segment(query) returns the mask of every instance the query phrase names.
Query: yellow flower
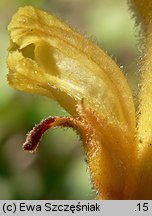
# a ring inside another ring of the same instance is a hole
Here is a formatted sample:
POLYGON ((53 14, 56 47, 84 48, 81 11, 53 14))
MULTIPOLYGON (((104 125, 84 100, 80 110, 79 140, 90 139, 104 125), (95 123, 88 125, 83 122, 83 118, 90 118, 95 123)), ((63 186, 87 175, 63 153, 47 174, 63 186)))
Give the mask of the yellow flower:
MULTIPOLYGON (((24 150, 33 151, 36 149, 43 134, 48 128, 59 126, 66 127, 72 127, 79 133, 82 138, 87 158, 87 162, 90 172, 92 181, 98 195, 97 199, 152 199, 152 129, 152 117, 151 113, 152 105, 152 89, 151 85, 152 79, 151 71, 152 65, 151 57, 152 41, 149 34, 147 41, 147 53, 143 69, 143 77, 139 100, 140 104, 136 119, 136 116, 132 93, 124 76, 121 70, 111 58, 95 45, 55 17, 30 6, 21 8, 14 16, 8 28, 10 32, 10 43, 8 59, 9 72, 8 77, 9 84, 19 90, 34 93, 38 93, 54 99, 72 115, 71 117, 50 117, 44 120, 39 124, 30 132, 24 145, 24 150)), ((145 2, 151 4, 150 1, 138 1, 133 1, 141 13, 149 32, 152 32, 152 28, 150 16, 152 9, 145 2)))

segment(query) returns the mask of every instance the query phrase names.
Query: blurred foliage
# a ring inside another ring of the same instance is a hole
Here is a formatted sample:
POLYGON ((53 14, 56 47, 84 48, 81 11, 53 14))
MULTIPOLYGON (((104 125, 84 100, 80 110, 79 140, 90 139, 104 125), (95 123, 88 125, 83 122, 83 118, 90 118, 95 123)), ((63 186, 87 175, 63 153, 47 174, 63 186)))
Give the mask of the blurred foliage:
POLYGON ((52 13, 68 23, 80 32, 89 37, 105 50, 107 50, 124 70, 128 77, 133 89, 136 89, 135 75, 136 63, 138 52, 136 45, 138 29, 134 27, 134 23, 131 12, 129 11, 125 0, 93 0, 22 0, 6 0, 0 2, 0 39, 1 43, 0 56, 0 69, 1 73, 0 86, 0 179, 0 199, 91 199, 95 198, 95 193, 92 188, 88 170, 85 161, 85 156, 81 142, 72 130, 55 129, 46 134, 43 138, 38 150, 35 154, 30 154, 22 150, 22 144, 25 140, 27 132, 37 123, 42 119, 50 115, 68 115, 57 103, 47 98, 36 95, 32 95, 17 91, 8 86, 6 78, 7 70, 6 61, 8 42, 7 26, 12 16, 19 6, 32 5, 40 8, 52 13))

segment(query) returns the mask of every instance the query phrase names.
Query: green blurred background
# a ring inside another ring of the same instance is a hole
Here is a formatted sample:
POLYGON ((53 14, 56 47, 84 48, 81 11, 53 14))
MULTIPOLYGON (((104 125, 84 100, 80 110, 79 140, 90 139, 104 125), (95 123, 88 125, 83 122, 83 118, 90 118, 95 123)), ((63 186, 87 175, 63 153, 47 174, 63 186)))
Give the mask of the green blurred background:
POLYGON ((17 91, 8 86, 6 76, 8 72, 6 64, 7 53, 7 49, 9 42, 9 38, 7 30, 7 26, 12 16, 20 6, 28 5, 32 5, 52 13, 73 26, 79 31, 94 41, 111 55, 115 59, 126 74, 132 87, 134 93, 136 88, 135 75, 137 57, 140 52, 136 47, 138 29, 134 27, 134 23, 131 12, 129 11, 125 0, 38 0, 2 0, 0 3, 0 70, 1 77, 0 82, 0 199, 95 199, 95 194, 90 179, 89 174, 85 160, 85 156, 82 144, 80 140, 72 130, 54 129, 48 132, 43 138, 36 154, 30 154, 22 150, 22 144, 25 140, 27 132, 37 123, 42 119, 50 115, 67 115, 67 113, 55 102, 47 98, 37 95, 33 95, 17 91))

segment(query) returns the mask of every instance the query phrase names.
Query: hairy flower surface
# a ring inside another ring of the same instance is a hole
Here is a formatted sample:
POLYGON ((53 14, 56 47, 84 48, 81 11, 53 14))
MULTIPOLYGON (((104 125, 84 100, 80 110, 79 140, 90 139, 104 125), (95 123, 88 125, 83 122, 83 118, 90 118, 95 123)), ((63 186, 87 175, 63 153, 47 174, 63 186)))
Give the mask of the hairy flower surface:
POLYGON ((152 103, 152 89, 151 85, 152 79, 151 71, 152 65, 151 56, 152 43, 151 34, 152 30, 151 17, 152 10, 150 1, 138 1, 134 0, 133 3, 139 10, 146 28, 147 34, 147 43, 146 47, 147 53, 144 61, 140 93, 139 98, 140 102, 137 120, 132 94, 125 77, 120 69, 110 57, 95 45, 55 17, 50 15, 43 11, 27 6, 19 9, 17 13, 13 16, 12 20, 8 27, 10 34, 10 43, 8 59, 9 72, 8 77, 9 84, 19 90, 45 95, 58 101, 60 105, 70 113, 72 117, 49 117, 36 126, 28 135, 23 149, 30 151, 34 151, 37 147, 44 132, 49 128, 58 126, 65 127, 71 127, 79 133, 82 138, 87 158, 87 162, 94 187, 98 195, 98 199, 152 199, 152 135, 152 119, 151 115, 152 103))

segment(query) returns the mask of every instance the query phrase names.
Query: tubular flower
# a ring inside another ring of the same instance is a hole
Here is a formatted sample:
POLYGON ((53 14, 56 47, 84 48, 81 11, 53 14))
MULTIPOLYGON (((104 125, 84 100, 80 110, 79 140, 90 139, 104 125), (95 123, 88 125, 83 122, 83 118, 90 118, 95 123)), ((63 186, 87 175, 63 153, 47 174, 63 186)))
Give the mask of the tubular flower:
POLYGON ((152 134, 152 118, 150 114, 152 107, 152 89, 151 85, 152 79, 151 70, 152 66, 151 57, 152 42, 151 35, 152 26, 150 20, 152 8, 147 6, 146 2, 150 4, 150 1, 138 1, 134 0, 133 2, 143 17, 144 22, 147 27, 147 54, 144 61, 141 85, 142 85, 139 96, 140 102, 137 119, 132 94, 125 77, 120 69, 112 59, 94 44, 76 32, 57 18, 35 8, 28 6, 19 9, 17 13, 13 16, 12 20, 8 27, 10 34, 10 43, 8 59, 9 74, 8 75, 8 81, 10 85, 19 90, 44 95, 58 101, 61 106, 71 114, 71 117, 49 117, 38 124, 28 135, 23 149, 33 152, 37 147, 44 132, 50 128, 59 126, 64 127, 71 127, 79 133, 82 139, 87 158, 87 162, 94 187, 97 192, 97 199, 152 199, 152 134))

